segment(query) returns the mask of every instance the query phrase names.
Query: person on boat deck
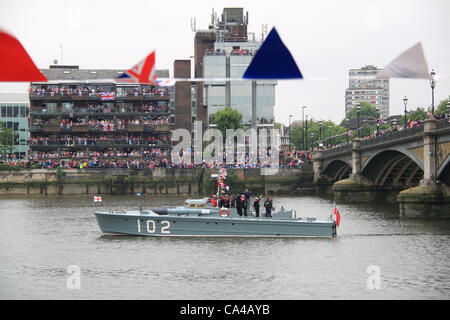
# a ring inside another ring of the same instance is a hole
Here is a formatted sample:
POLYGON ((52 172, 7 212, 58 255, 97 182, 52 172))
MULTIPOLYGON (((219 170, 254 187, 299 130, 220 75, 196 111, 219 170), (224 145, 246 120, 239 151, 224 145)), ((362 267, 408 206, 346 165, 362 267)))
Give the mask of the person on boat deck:
POLYGON ((218 207, 222 208, 223 207, 225 206, 225 201, 223 196, 220 196, 219 203, 218 202, 218 207))
POLYGON ((268 198, 264 203, 264 206, 266 210, 266 217, 272 217, 271 212, 272 209, 274 209, 273 206, 272 198, 268 198))
POLYGON ((250 205, 250 193, 246 187, 244 194, 247 205, 248 208, 250 205))
POLYGON ((230 202, 230 207, 232 208, 236 207, 236 200, 234 196, 235 195, 231 195, 230 202))
POLYGON ((225 198, 225 206, 226 208, 230 208, 230 200, 228 196, 228 194, 225 198))
POLYGON ((244 195, 242 195, 240 199, 242 210, 243 208, 244 216, 247 216, 247 202, 244 195))
POLYGON ((237 197, 239 196, 236 196, 236 200, 235 198, 237 213, 240 215, 238 216, 242 216, 242 205, 240 200, 241 199, 237 197))
POLYGON ((216 208, 216 199, 215 201, 214 196, 213 194, 210 200, 214 208, 215 206, 216 208))
POLYGON ((253 206, 255 210, 256 217, 259 217, 260 203, 260 198, 258 198, 256 197, 254 201, 253 206))

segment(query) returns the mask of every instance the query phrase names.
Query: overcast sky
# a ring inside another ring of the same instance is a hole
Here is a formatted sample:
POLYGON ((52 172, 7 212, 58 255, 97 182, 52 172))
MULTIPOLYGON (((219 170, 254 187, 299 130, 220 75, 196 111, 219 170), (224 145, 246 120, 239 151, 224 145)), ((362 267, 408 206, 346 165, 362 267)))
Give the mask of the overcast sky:
MULTIPOLYGON (((129 68, 155 48, 158 69, 169 69, 172 76, 174 59, 189 59, 194 53, 194 34, 191 30, 191 18, 195 16, 197 29, 207 29, 213 8, 220 15, 224 7, 242 7, 249 12, 249 31, 260 35, 262 23, 276 27, 280 36, 294 57, 305 79, 280 81, 276 89, 275 119, 279 122, 288 123, 289 114, 293 114, 295 120, 301 119, 301 105, 307 105, 306 113, 311 117, 339 122, 344 118, 345 90, 348 86, 348 70, 370 64, 383 68, 398 55, 418 42, 422 43, 430 70, 434 68, 437 75, 435 94, 436 104, 450 95, 450 44, 449 40, 450 22, 450 0, 397 0, 393 1, 357 0, 272 1, 264 0, 230 1, 181 1, 167 0, 163 1, 139 0, 115 1, 92 0, 60 1, 0 0, 0 26, 18 38, 39 68, 47 68, 55 58, 61 61, 61 45, 63 54, 63 64, 78 64, 82 68, 129 68)), ((390 79, 390 115, 403 113, 403 97, 408 96, 408 109, 431 106, 431 90, 428 80, 390 79)), ((1 84, 0 92, 17 91, 23 90, 24 84, 13 85, 1 84)))

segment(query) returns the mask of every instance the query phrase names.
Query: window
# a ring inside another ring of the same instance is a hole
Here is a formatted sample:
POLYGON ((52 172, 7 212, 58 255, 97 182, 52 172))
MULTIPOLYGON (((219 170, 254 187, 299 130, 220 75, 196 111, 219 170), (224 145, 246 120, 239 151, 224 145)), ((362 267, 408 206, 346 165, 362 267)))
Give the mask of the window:
POLYGON ((20 106, 19 109, 20 114, 18 115, 21 117, 26 117, 26 106, 20 106))
POLYGON ((7 115, 7 108, 6 106, 2 106, 1 109, 1 117, 6 117, 7 115))

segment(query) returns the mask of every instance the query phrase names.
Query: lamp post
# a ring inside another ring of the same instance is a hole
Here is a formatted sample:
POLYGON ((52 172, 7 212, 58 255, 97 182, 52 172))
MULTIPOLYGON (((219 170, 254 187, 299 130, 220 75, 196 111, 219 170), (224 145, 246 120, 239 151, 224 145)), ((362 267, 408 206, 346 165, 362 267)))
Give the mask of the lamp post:
POLYGON ((377 135, 379 135, 380 129, 380 109, 381 111, 380 107, 377 107, 377 135))
POLYGON ((407 108, 406 110, 407 102, 408 100, 406 96, 405 96, 403 100, 404 104, 404 126, 406 131, 407 125, 407 108))
POLYGON ((361 107, 359 102, 356 107, 357 119, 357 124, 358 130, 357 128, 358 132, 357 132, 358 134, 358 138, 360 138, 360 111, 361 107))
POLYGON ((319 143, 322 139, 322 130, 323 122, 321 119, 319 122, 319 143))
POLYGON ((450 117, 450 100, 449 100, 446 107, 447 113, 446 117, 450 117))
POLYGON ((311 132, 311 148, 314 149, 314 132, 311 132))
POLYGON ((432 91, 432 112, 431 112, 434 118, 434 90, 436 83, 434 76, 435 76, 435 72, 433 68, 430 74, 431 75, 430 84, 432 91))
POLYGON ((347 117, 346 122, 346 127, 347 131, 346 140, 347 144, 349 144, 349 120, 347 117))
POLYGON ((291 151, 291 119, 293 116, 294 115, 289 115, 289 151, 291 151))
POLYGON ((332 127, 333 126, 329 125, 329 134, 330 146, 330 148, 332 144, 332 140, 331 133, 332 127))
POLYGON ((308 138, 307 140, 308 136, 308 115, 306 115, 305 130, 305 150, 309 149, 308 148, 308 138))
POLYGON ((304 110, 306 107, 307 106, 302 106, 302 150, 306 149, 305 148, 304 141, 305 141, 304 136, 305 136, 304 127, 304 110))

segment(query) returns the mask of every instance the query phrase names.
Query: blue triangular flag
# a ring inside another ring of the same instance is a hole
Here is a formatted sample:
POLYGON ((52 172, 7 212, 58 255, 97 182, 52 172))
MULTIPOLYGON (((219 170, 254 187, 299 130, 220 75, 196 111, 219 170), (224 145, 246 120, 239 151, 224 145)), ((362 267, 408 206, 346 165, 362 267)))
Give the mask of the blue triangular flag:
POLYGON ((248 67, 243 76, 244 79, 304 79, 294 59, 289 51, 280 38, 274 26, 271 31, 261 46, 248 67))

